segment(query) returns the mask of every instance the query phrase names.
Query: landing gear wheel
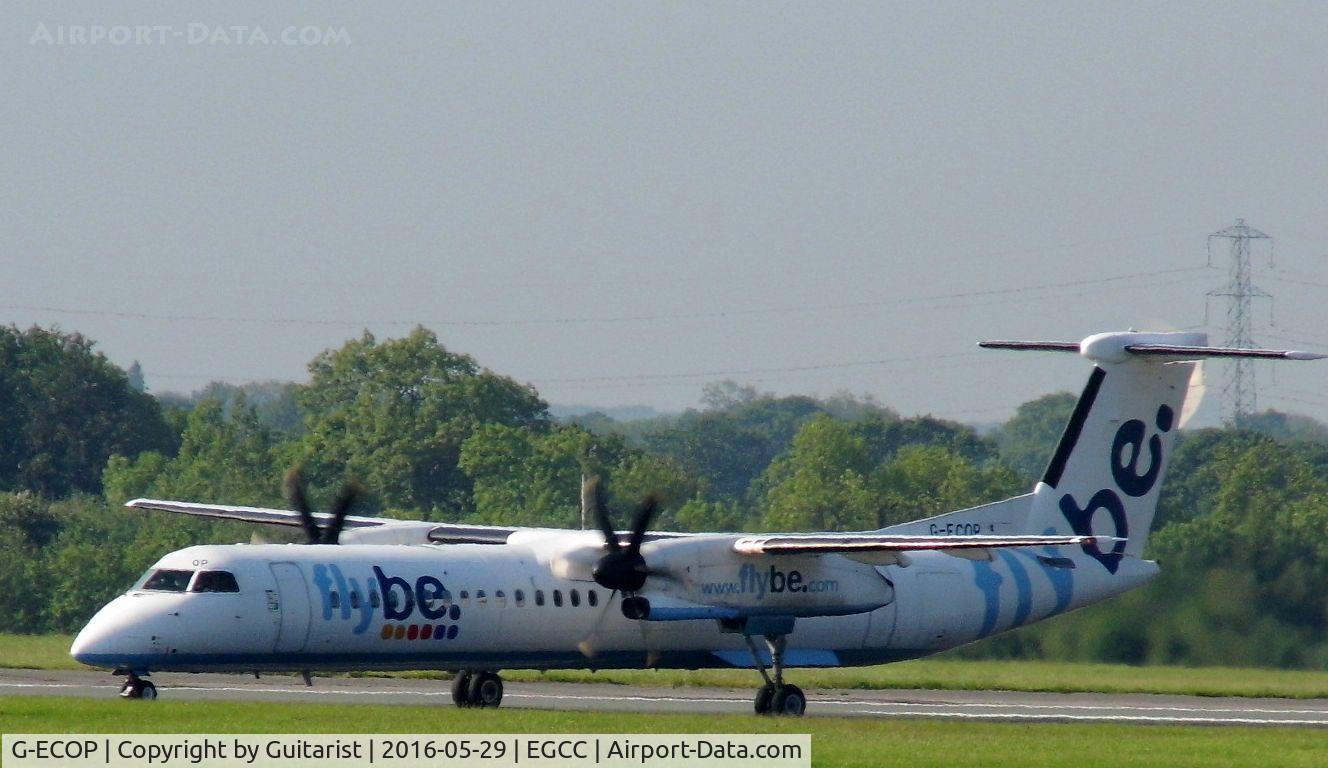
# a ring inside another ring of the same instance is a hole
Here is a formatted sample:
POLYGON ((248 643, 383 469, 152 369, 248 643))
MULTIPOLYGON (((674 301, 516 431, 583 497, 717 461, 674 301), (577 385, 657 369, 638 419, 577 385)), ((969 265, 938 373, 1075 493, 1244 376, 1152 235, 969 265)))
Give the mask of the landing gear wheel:
POLYGON ((758 691, 756 695, 754 705, 755 713, 759 715, 765 715, 770 714, 772 703, 775 693, 775 686, 772 684, 764 684, 758 691))
POLYGON ((132 699, 155 700, 157 697, 157 691, 154 684, 149 681, 131 677, 124 682, 120 688, 119 695, 124 698, 132 699))
POLYGON ((483 708, 495 708, 500 705, 503 695, 503 684, 500 677, 496 674, 491 672, 482 672, 476 674, 470 684, 469 693, 469 698, 471 705, 483 708))
POLYGON ((454 703, 457 707, 464 708, 471 706, 471 702, 469 693, 472 680, 472 673, 466 670, 462 670, 457 672, 453 678, 451 692, 454 703))
POLYGON ((788 716, 799 717, 804 714, 806 707, 806 698, 801 689, 794 685, 783 685, 775 694, 771 706, 771 712, 777 716, 788 716))

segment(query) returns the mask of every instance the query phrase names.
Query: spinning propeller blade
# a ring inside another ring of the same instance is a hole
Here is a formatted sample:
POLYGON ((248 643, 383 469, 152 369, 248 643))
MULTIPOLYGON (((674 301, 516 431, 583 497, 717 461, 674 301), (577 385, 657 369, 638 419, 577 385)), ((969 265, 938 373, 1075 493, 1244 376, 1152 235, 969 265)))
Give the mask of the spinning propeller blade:
POLYGON ((595 510, 597 522, 605 538, 607 552, 594 566, 592 575, 596 582, 607 589, 629 595, 641 589, 650 571, 640 552, 647 529, 658 510, 659 502, 654 494, 648 495, 638 508, 632 520, 632 526, 627 545, 622 546, 615 531, 596 478, 593 481, 596 501, 595 510))
POLYGON ((307 497, 302 470, 298 466, 289 470, 284 477, 284 490, 289 503, 294 510, 299 513, 300 519, 308 544, 338 544, 340 535, 344 526, 346 516, 357 499, 364 494, 364 489, 356 480, 345 484, 332 504, 331 513, 332 519, 324 529, 320 527, 307 497))

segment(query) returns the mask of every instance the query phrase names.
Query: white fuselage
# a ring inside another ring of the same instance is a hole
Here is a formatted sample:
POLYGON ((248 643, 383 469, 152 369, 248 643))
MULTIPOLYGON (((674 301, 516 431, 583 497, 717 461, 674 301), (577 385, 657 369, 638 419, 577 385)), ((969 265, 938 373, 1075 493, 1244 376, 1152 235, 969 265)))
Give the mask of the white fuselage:
MULTIPOLYGON (((241 545, 192 547, 163 556, 140 584, 104 607, 78 636, 70 653, 88 665, 136 671, 595 668, 690 667, 754 667, 745 637, 718 618, 723 611, 797 618, 787 638, 787 666, 834 666, 878 663, 927 655, 1119 594, 1146 581, 1158 570, 1153 563, 1128 557, 1113 575, 1076 548, 1001 550, 990 560, 971 560, 936 552, 914 553, 906 565, 868 565, 837 555, 738 558, 717 545, 711 555, 695 538, 652 543, 652 562, 669 562, 671 549, 688 557, 670 562, 675 577, 651 579, 643 592, 655 607, 650 620, 629 620, 621 613, 621 599, 567 565, 550 560, 537 542, 500 545, 241 545), (232 574, 236 591, 194 591, 206 581, 199 572, 232 574), (144 588, 153 572, 182 571, 168 590, 144 588), (716 615, 692 619, 700 606, 716 615)), ((565 534, 596 542, 591 534, 565 534)))

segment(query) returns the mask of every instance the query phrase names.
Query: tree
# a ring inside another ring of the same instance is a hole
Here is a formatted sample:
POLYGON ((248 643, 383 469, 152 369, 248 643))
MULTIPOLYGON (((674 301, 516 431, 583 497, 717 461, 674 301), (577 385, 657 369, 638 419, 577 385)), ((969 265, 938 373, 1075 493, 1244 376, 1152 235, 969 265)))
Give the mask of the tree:
POLYGON ((209 399, 220 401, 228 416, 237 402, 252 408, 261 422, 278 433, 297 435, 303 431, 303 415, 297 398, 299 386, 293 383, 276 381, 261 381, 236 385, 223 382, 212 382, 189 398, 190 407, 209 399))
POLYGON ((880 466, 871 478, 871 487, 879 509, 875 525, 880 527, 919 519, 1013 496, 1026 488, 1017 473, 1001 464, 977 465, 964 456, 942 445, 912 445, 900 448, 891 460, 880 466))
POLYGON ((752 385, 741 385, 729 378, 721 381, 708 383, 704 385, 701 399, 706 408, 712 410, 723 410, 747 405, 761 397, 761 393, 752 385))
POLYGON ((646 437, 645 444, 651 452, 671 458, 690 476, 705 479, 712 495, 734 499, 747 498, 752 481, 760 475, 775 457, 783 453, 802 424, 823 410, 816 400, 807 397, 761 398, 721 410, 689 411, 646 437))
MULTIPOLYGON (((479 522, 502 525, 526 525, 577 528, 580 520, 580 488, 583 475, 595 473, 590 464, 591 448, 600 440, 579 427, 564 427, 541 433, 502 424, 486 424, 478 427, 462 446, 459 466, 474 483, 474 519, 479 522)), ((603 455, 615 452, 615 446, 594 453, 603 455)))
POLYGON ((463 443, 460 466, 474 482, 475 518, 481 522, 504 525, 527 525, 576 528, 580 525, 581 479, 596 475, 604 484, 608 504, 624 526, 628 515, 649 493, 658 495, 662 510, 652 527, 670 527, 674 511, 702 493, 699 484, 672 461, 627 447, 619 438, 594 435, 575 425, 540 432, 490 423, 481 427, 463 443))
POLYGON ((93 351, 93 342, 80 335, 33 327, 23 332, 12 326, 0 328, 0 490, 27 490, 54 498, 77 492, 100 493, 102 470, 111 455, 134 456, 145 450, 172 451, 173 437, 157 403, 149 396, 132 388, 125 372, 111 364, 102 354, 93 351))
POLYGON ((1267 410, 1260 413, 1241 417, 1238 426, 1243 429, 1251 430, 1268 435, 1281 442, 1302 441, 1328 443, 1328 426, 1308 416, 1285 413, 1273 410, 1267 410))
POLYGON ((1039 477, 1048 464, 1077 400, 1072 393, 1062 392, 1043 396, 1019 406, 1015 415, 996 432, 995 437, 1002 458, 1013 467, 1029 477, 1039 477))
POLYGON ((146 386, 143 372, 139 361, 134 360, 126 373, 129 386, 136 392, 146 392, 146 386))
POLYGON ((847 424, 821 414, 808 422, 795 436, 789 452, 772 463, 766 472, 763 525, 771 530, 795 531, 810 530, 860 530, 875 527, 876 506, 866 478, 872 469, 867 442, 847 424))
POLYGON ((279 444, 271 429, 262 423, 254 409, 240 396, 227 415, 221 402, 214 399, 204 400, 188 415, 178 454, 170 459, 156 452, 147 452, 132 460, 117 456, 109 460, 105 474, 106 498, 118 505, 133 497, 146 495, 162 498, 268 506, 281 503, 279 489, 284 467, 279 444))
POLYGON ((548 408, 533 388, 479 367, 472 357, 447 350, 427 329, 417 328, 405 338, 380 342, 370 333, 318 356, 310 363, 311 381, 298 395, 306 416, 306 434, 300 445, 299 458, 307 464, 313 486, 333 487, 349 474, 360 478, 385 506, 454 516, 471 510, 471 480, 458 466, 463 443, 481 426, 491 423, 540 432, 549 428, 548 408))

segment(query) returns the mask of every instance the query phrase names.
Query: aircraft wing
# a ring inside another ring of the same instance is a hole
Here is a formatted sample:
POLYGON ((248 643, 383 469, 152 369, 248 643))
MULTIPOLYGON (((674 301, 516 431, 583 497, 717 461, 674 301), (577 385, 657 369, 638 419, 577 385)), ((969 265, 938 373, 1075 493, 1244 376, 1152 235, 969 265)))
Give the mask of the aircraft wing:
MULTIPOLYGON (((424 529, 417 534, 424 538, 420 543, 464 543, 503 544, 517 528, 430 522, 359 516, 346 516, 344 529, 393 528, 399 530, 405 527, 424 529)), ((252 523, 300 527, 302 523, 298 512, 289 510, 231 505, 223 505, 139 498, 125 503, 128 508, 162 511, 195 516, 252 523)), ((332 516, 315 512, 314 517, 320 525, 330 522, 332 516)), ((400 543, 393 536, 392 543, 400 543)))
POLYGON ((845 553, 894 552, 979 550, 1017 547, 1091 545, 1109 549, 1119 541, 1115 536, 1096 536, 1016 535, 929 536, 865 533, 861 534, 826 534, 747 536, 736 539, 732 546, 733 551, 742 555, 785 555, 845 553))
MULTIPOLYGON (((300 527, 302 523, 297 511, 243 506, 207 504, 142 498, 138 498, 125 503, 126 508, 145 509, 244 522, 300 527)), ((344 528, 363 528, 407 522, 393 519, 356 516, 346 516, 344 528)), ((314 517, 320 524, 330 522, 332 516, 314 512, 314 517)))

